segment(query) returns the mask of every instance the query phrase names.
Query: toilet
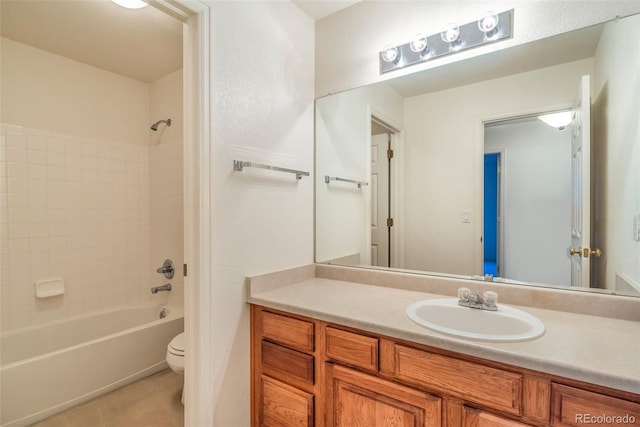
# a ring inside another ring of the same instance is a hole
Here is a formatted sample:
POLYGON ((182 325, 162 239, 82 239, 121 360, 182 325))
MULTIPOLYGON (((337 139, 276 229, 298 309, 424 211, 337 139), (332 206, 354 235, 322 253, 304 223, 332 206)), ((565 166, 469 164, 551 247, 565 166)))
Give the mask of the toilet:
MULTIPOLYGON (((184 372, 184 331, 173 338, 167 346, 166 359, 167 363, 172 370, 177 373, 182 375, 184 372)), ((181 397, 181 402, 184 403, 184 390, 181 397)))

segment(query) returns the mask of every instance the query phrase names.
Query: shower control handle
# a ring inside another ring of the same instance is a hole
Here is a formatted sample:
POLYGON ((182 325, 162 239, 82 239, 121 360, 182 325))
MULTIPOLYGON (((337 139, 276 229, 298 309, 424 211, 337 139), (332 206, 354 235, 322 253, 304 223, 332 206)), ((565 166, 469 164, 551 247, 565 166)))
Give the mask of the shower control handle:
POLYGON ((175 272, 174 268, 173 263, 170 259, 166 259, 161 267, 156 270, 158 274, 163 274, 165 278, 170 279, 174 278, 174 272, 175 272))

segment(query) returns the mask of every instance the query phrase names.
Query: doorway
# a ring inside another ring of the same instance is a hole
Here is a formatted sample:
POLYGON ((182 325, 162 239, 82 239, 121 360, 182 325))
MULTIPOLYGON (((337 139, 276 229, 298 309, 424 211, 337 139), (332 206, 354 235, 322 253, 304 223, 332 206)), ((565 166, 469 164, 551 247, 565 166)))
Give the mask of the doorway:
POLYGON ((500 238, 501 208, 500 210, 501 190, 500 180, 501 172, 501 152, 494 152, 492 153, 485 153, 484 158, 484 216, 483 233, 484 237, 483 244, 484 253, 483 264, 483 275, 500 276, 500 238))

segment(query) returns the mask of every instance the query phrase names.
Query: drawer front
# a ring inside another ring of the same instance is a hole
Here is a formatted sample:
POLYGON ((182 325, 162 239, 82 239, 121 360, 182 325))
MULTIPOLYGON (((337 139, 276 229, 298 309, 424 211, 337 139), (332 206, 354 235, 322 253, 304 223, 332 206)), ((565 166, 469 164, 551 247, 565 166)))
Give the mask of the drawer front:
POLYGON ((439 391, 464 400, 516 415, 521 415, 522 399, 522 375, 431 353, 399 345, 394 345, 394 377, 400 380, 420 386, 439 391))
POLYGON ((314 324, 311 322, 277 314, 263 311, 261 317, 261 329, 262 337, 302 351, 312 352, 314 349, 314 324))
POLYGON ((292 377, 307 384, 312 385, 314 381, 314 356, 303 353, 262 340, 261 348, 262 366, 264 372, 276 377, 292 377))
POLYGON ((558 384, 552 384, 552 426, 569 426, 574 427, 587 425, 600 426, 622 425, 633 426, 640 426, 640 404, 596 393, 558 384))
POLYGON ((378 339, 346 331, 331 327, 326 327, 326 354, 328 358, 373 371, 378 371, 378 339))
POLYGON ((313 425, 313 420, 314 402, 313 395, 300 390, 263 375, 261 379, 260 427, 304 427, 313 425))

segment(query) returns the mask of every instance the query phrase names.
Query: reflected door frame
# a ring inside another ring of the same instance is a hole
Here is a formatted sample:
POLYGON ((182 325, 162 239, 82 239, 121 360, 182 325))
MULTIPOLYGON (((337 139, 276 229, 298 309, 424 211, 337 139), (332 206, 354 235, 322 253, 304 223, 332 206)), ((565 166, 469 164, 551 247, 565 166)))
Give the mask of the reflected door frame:
MULTIPOLYGON (((369 126, 368 136, 369 140, 367 146, 367 176, 371 177, 371 148, 372 144, 371 137, 371 122, 375 121, 387 128, 392 132, 391 143, 391 148, 394 152, 393 159, 393 166, 390 172, 390 178, 391 182, 390 191, 392 195, 390 203, 390 208, 394 222, 392 229, 390 241, 391 245, 391 249, 390 253, 391 257, 392 267, 401 269, 404 265, 404 192, 401 190, 404 185, 404 131, 401 125, 391 119, 383 113, 368 106, 367 111, 368 126, 369 126)), ((370 207, 367 212, 367 248, 371 248, 371 231, 372 215, 370 207)), ((367 206, 371 206, 373 197, 372 196, 371 186, 367 186, 367 206)), ((374 264, 369 259, 369 265, 374 264)), ((366 257, 370 259, 370 254, 366 257)))

